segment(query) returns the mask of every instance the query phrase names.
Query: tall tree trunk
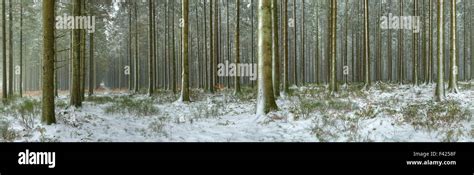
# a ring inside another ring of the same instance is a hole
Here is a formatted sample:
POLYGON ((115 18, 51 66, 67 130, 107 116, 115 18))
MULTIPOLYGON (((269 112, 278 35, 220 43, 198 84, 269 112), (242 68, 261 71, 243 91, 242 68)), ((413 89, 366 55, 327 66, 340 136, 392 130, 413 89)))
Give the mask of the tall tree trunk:
POLYGON ((188 43, 189 22, 189 0, 182 0, 182 16, 183 18, 182 35, 183 40, 182 41, 183 46, 182 49, 182 54, 183 58, 182 65, 182 81, 181 86, 182 84, 181 91, 181 96, 180 101, 187 102, 191 101, 190 100, 189 95, 189 80, 188 53, 188 47, 189 41, 188 43))
MULTIPOLYGON (((95 74, 94 53, 94 33, 90 33, 89 36, 89 75, 89 86, 88 95, 91 96, 94 94, 94 90, 95 80, 94 76, 95 74)), ((92 0, 89 0, 90 11, 90 15, 94 15, 93 11, 92 0)))
POLYGON ((275 102, 272 84, 272 68, 271 64, 272 60, 272 27, 271 4, 271 0, 259 0, 258 11, 258 59, 259 63, 258 65, 259 69, 258 88, 257 115, 264 115, 269 112, 278 109, 275 102))
POLYGON ((319 36, 320 38, 319 31, 319 1, 317 1, 316 4, 316 36, 315 60, 315 80, 316 84, 319 84, 320 82, 320 74, 321 70, 320 61, 320 57, 319 36))
POLYGON ((330 29, 331 27, 330 36, 330 51, 329 49, 330 55, 330 67, 329 86, 329 90, 331 94, 333 94, 338 91, 337 82, 337 73, 336 75, 337 69, 336 63, 337 53, 336 54, 337 46, 337 0, 331 0, 331 18, 330 29))
MULTIPOLYGON (((404 43, 403 36, 403 30, 399 30, 399 41, 398 39, 399 44, 399 48, 398 57, 399 57, 398 64, 398 70, 397 68, 398 74, 398 80, 399 84, 403 84, 404 76, 404 70, 403 59, 404 55, 403 50, 403 41, 404 43)), ((400 17, 404 16, 403 15, 403 0, 400 0, 400 17)))
POLYGON ((436 89, 435 94, 435 99, 436 101, 440 101, 444 100, 445 95, 444 86, 444 58, 443 60, 444 55, 444 51, 443 47, 444 43, 444 17, 443 19, 444 8, 443 6, 444 0, 439 0, 438 3, 438 12, 437 16, 438 28, 437 34, 438 34, 437 40, 438 40, 438 68, 438 73, 436 89))
POLYGON ((129 7, 128 22, 129 26, 128 41, 128 46, 129 66, 129 71, 130 73, 128 78, 129 84, 129 91, 132 91, 133 89, 133 82, 132 75, 133 77, 132 70, 133 58, 132 49, 132 6, 130 3, 128 7, 129 7))
POLYGON ((280 60, 279 49, 280 51, 279 44, 279 39, 278 26, 279 28, 278 19, 278 5, 277 0, 272 0, 272 5, 271 3, 272 9, 272 26, 273 40, 272 61, 272 76, 274 92, 275 97, 279 97, 280 93, 280 60))
POLYGON ((213 34, 214 32, 214 24, 213 15, 215 15, 213 12, 213 6, 216 0, 210 0, 209 14, 209 18, 210 28, 209 27, 210 33, 210 49, 209 68, 208 81, 209 85, 208 86, 208 90, 210 93, 214 93, 214 80, 215 76, 214 75, 214 62, 215 52, 216 52, 214 47, 215 43, 215 38, 214 40, 215 35, 213 34))
MULTIPOLYGON (((235 46, 234 44, 235 50, 235 64, 238 65, 240 64, 240 0, 236 0, 236 14, 235 33, 235 46)), ((236 95, 241 93, 240 80, 240 69, 236 69, 236 73, 234 85, 236 95)))
POLYGON ((288 58, 288 12, 287 7, 288 9, 288 0, 284 0, 282 1, 283 5, 283 16, 282 14, 283 22, 282 26, 283 28, 282 32, 283 44, 284 51, 283 58, 284 62, 283 63, 283 94, 286 95, 289 93, 289 81, 288 83, 289 78, 288 64, 289 63, 288 58))
POLYGON ((43 57, 42 94, 42 121, 48 125, 50 125, 56 122, 55 116, 54 93, 54 57, 55 53, 54 46, 55 35, 54 37, 55 15, 55 0, 42 0, 43 12, 43 57))
POLYGON ((149 0, 148 2, 149 16, 148 23, 149 21, 148 28, 148 38, 149 42, 148 46, 149 48, 148 53, 149 57, 148 64, 148 79, 149 77, 148 86, 148 94, 149 96, 153 96, 154 90, 154 46, 154 39, 153 18, 154 18, 153 13, 153 0, 149 0))
POLYGON ((8 96, 11 98, 13 95, 14 90, 13 87, 13 72, 14 74, 13 67, 13 29, 12 31, 13 23, 13 17, 12 13, 13 9, 12 6, 12 2, 13 1, 9 0, 9 38, 8 36, 9 42, 9 46, 8 55, 9 59, 8 64, 8 87, 8 96))
POLYGON ((134 1, 135 23, 135 62, 134 66, 135 66, 134 70, 135 80, 134 87, 134 91, 135 93, 139 93, 140 85, 140 69, 139 46, 139 36, 138 19, 139 21, 138 14, 138 6, 137 1, 134 1))
POLYGON ((20 56, 19 54, 20 59, 19 61, 20 67, 19 84, 19 93, 20 97, 23 97, 23 61, 23 0, 20 0, 20 56))
POLYGON ((450 69, 450 73, 448 91, 452 93, 458 93, 458 87, 457 85, 459 68, 458 67, 457 51, 456 42, 456 32, 457 26, 456 28, 457 23, 456 10, 456 0, 451 0, 451 48, 450 69))
MULTIPOLYGON (((79 29, 75 29, 74 31, 73 29, 73 37, 72 42, 73 48, 73 56, 72 60, 73 72, 73 79, 71 95, 71 100, 70 105, 77 107, 81 107, 82 103, 80 99, 80 88, 81 84, 80 77, 80 68, 81 44, 80 39, 81 41, 81 32, 79 29)), ((74 0, 73 3, 73 12, 74 16, 80 16, 81 14, 81 4, 82 6, 81 0, 74 0)))
POLYGON ((2 0, 2 55, 3 59, 2 66, 3 70, 2 71, 2 80, 3 78, 2 87, 2 97, 3 101, 7 100, 8 95, 7 86, 8 82, 7 81, 7 69, 6 44, 6 22, 5 3, 6 5, 5 0, 2 0))
POLYGON ((300 28, 301 36, 301 62, 300 60, 301 64, 300 66, 301 72, 301 80, 300 80, 302 85, 305 85, 305 64, 305 27, 305 0, 302 0, 302 9, 301 14, 302 18, 301 23, 301 30, 300 28))
MULTIPOLYGON (((413 33, 413 61, 412 78, 413 84, 414 86, 418 86, 418 33, 413 33)), ((414 16, 418 16, 418 0, 414 0, 413 5, 413 12, 414 16)))
POLYGON ((297 68, 298 62, 297 55, 298 51, 297 46, 297 37, 298 39, 297 32, 297 5, 296 0, 293 0, 293 30, 294 28, 293 33, 294 38, 293 43, 293 51, 294 59, 293 75, 294 77, 293 81, 294 85, 298 85, 298 73, 297 68))
POLYGON ((369 31, 369 11, 368 0, 364 0, 364 83, 365 83, 364 87, 365 89, 369 89, 371 85, 370 62, 370 49, 369 38, 370 40, 369 31))

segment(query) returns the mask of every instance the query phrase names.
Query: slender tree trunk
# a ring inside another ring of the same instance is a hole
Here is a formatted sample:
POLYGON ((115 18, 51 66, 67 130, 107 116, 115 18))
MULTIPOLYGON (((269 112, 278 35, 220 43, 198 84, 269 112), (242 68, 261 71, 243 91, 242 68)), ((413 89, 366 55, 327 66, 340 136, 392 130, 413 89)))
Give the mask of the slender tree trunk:
MULTIPOLYGON (((413 35, 413 63, 412 78, 413 84, 414 86, 418 86, 418 35, 419 34, 415 33, 413 35)), ((414 0, 413 7, 413 12, 414 16, 418 16, 418 0, 414 0)))
MULTIPOLYGON (((89 86, 88 95, 91 96, 94 94, 94 89, 95 81, 94 77, 95 73, 94 54, 94 33, 90 33, 89 36, 89 58, 89 86)), ((94 15, 93 12, 92 7, 93 9, 92 2, 94 1, 90 0, 89 1, 90 9, 90 15, 94 15)))
POLYGON ((215 35, 213 34, 214 32, 214 24, 213 15, 215 15, 213 12, 213 6, 216 0, 210 0, 209 14, 209 18, 210 28, 209 27, 210 33, 210 49, 209 68, 208 80, 209 84, 208 86, 208 90, 210 93, 214 93, 214 77, 215 79, 214 72, 214 61, 215 53, 216 51, 214 47, 215 43, 215 38, 214 40, 215 35))
MULTIPOLYGON (((403 59, 404 55, 403 50, 403 44, 404 40, 403 39, 403 31, 401 30, 399 30, 399 41, 398 39, 399 44, 399 48, 398 57, 399 57, 398 64, 398 70, 397 68, 398 74, 398 80, 399 84, 403 84, 404 76, 404 70, 403 59)), ((400 17, 403 16, 403 0, 400 0, 400 17)))
POLYGON ((133 58, 132 49, 132 7, 130 3, 129 8, 129 17, 128 15, 129 21, 129 28, 128 43, 128 47, 129 65, 129 70, 130 72, 128 80, 129 82, 129 91, 132 91, 133 89, 132 75, 133 76, 131 69, 132 71, 132 62, 133 58))
POLYGON ((438 12, 437 16, 438 28, 437 34, 438 34, 437 40, 438 40, 438 69, 437 86, 436 84, 435 99, 436 101, 440 101, 444 100, 445 95, 444 86, 444 58, 443 60, 444 55, 444 51, 443 47, 444 43, 444 17, 443 19, 444 8, 443 6, 444 0, 439 0, 438 3, 438 12))
POLYGON ((258 19, 259 23, 258 32, 258 48, 259 74, 258 90, 257 115, 264 115, 269 112, 278 109, 275 102, 272 84, 272 68, 271 64, 272 60, 272 27, 271 4, 271 0, 259 0, 258 13, 258 19))
POLYGON ((364 0, 364 83, 365 83, 364 87, 365 89, 369 89, 371 85, 370 62, 370 49, 369 38, 370 40, 369 31, 369 11, 368 0, 364 0))
POLYGON ((54 94, 54 58, 55 52, 54 45, 55 35, 54 37, 55 15, 55 0, 43 0, 42 4, 43 8, 43 58, 42 93, 42 121, 48 125, 56 123, 55 115, 54 94))
POLYGON ((13 87, 13 66, 13 28, 12 30, 13 24, 13 17, 12 13, 13 9, 12 6, 12 2, 13 1, 9 0, 9 35, 8 39, 9 43, 8 58, 9 56, 8 67, 8 90, 8 96, 11 98, 13 95, 14 90, 13 87))
POLYGON ((282 1, 283 5, 283 16, 282 14, 283 22, 282 26, 283 28, 282 33, 284 53, 283 56, 284 56, 283 61, 284 59, 283 66, 283 94, 286 95, 289 93, 289 81, 288 83, 289 78, 288 64, 289 63, 288 58, 288 10, 287 12, 288 4, 288 0, 284 0, 282 1))
POLYGON ((23 97, 23 61, 23 0, 20 0, 20 57, 19 55, 20 59, 19 61, 20 67, 19 84, 19 91, 20 97, 23 97))
POLYGON ((139 41, 139 36, 138 19, 139 21, 138 14, 138 5, 136 1, 134 1, 135 19, 135 62, 134 67, 135 65, 134 73, 135 77, 134 90, 135 93, 139 93, 140 85, 140 67, 139 48, 139 44, 138 39, 139 41))
POLYGON ((331 0, 331 18, 330 22, 331 21, 330 25, 331 31, 330 38, 331 36, 330 43, 330 63, 329 90, 331 94, 332 94, 338 91, 337 82, 337 73, 336 75, 337 69, 336 63, 337 53, 336 54, 337 46, 337 0, 331 0))
MULTIPOLYGON (((240 0, 236 0, 236 14, 235 33, 235 56, 235 64, 238 65, 240 64, 240 0)), ((236 95, 241 93, 240 80, 240 69, 236 69, 236 73, 234 85, 236 95)))
POLYGON ((457 53, 456 36, 456 32, 457 26, 456 28, 457 23, 456 10, 456 0, 451 0, 451 48, 450 73, 448 91, 452 93, 458 93, 458 88, 457 84, 458 78, 458 64, 457 53))
POLYGON ((294 62, 293 73, 294 79, 293 83, 298 86, 298 73, 297 68, 298 62, 297 55, 298 51, 297 44, 297 37, 298 39, 297 32, 297 5, 296 0, 293 0, 293 23, 294 21, 293 27, 294 31, 293 29, 294 35, 293 33, 294 38, 293 43, 294 49, 293 47, 294 62))
POLYGON ((279 44, 279 40, 278 25, 279 27, 278 20, 278 5, 277 0, 272 0, 272 24, 273 40, 272 61, 272 73, 274 93, 275 97, 279 97, 280 93, 280 65, 279 44))
POLYGON ((2 0, 2 55, 3 59, 2 66, 3 70, 2 71, 2 77, 3 81, 2 86, 2 97, 3 101, 6 101, 8 97, 7 84, 8 84, 7 79, 7 69, 6 44, 6 22, 5 3, 6 5, 5 0, 2 0))
POLYGON ((305 37, 306 39, 305 32, 305 0, 302 0, 302 6, 301 17, 302 15, 301 28, 301 63, 300 67, 301 71, 301 80, 302 85, 305 85, 306 78, 305 75, 305 37))
POLYGON ((148 94, 149 96, 153 96, 154 90, 154 46, 154 37, 153 20, 154 16, 153 15, 153 0, 149 0, 148 2, 149 16, 148 32, 149 48, 148 52, 149 56, 148 65, 148 74, 149 78, 148 85, 148 94))

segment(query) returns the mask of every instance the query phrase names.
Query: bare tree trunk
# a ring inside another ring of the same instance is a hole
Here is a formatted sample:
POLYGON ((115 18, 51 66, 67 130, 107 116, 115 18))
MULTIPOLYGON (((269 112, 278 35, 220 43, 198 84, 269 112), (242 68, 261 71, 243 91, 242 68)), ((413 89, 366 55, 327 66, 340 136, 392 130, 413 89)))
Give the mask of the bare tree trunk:
POLYGON ((272 73, 274 93, 275 97, 279 97, 280 93, 280 65, 279 44, 279 40, 278 25, 279 27, 278 20, 278 5, 277 0, 272 0, 272 5, 271 3, 272 9, 272 29, 273 37, 272 66, 272 73))
MULTIPOLYGON (((412 78, 413 84, 414 86, 418 86, 418 35, 419 34, 415 33, 413 35, 413 67, 412 78)), ((414 0, 413 6, 413 10, 414 16, 418 16, 418 0, 414 0)))
POLYGON ((283 22, 282 26, 283 28, 282 33, 284 53, 283 56, 284 56, 283 61, 284 59, 283 66, 283 94, 286 95, 289 93, 289 84, 288 79, 289 81, 288 68, 288 23, 288 13, 287 9, 288 4, 288 0, 284 0, 282 1, 283 5, 283 16, 282 14, 283 22))
POLYGON ((457 84, 458 78, 458 61, 457 57, 456 36, 456 28, 457 23, 456 14, 456 0, 451 0, 451 52, 450 69, 450 73, 448 91, 452 93, 458 93, 458 88, 457 84))
POLYGON ((181 91, 181 96, 180 101, 187 102, 191 101, 190 100, 189 95, 189 78, 188 74, 189 70, 188 63, 188 46, 189 20, 189 0, 182 0, 182 16, 183 18, 182 35, 183 40, 182 41, 183 46, 182 49, 182 54, 183 58, 182 65, 182 81, 181 86, 182 84, 181 91))
POLYGON ((3 50, 2 55, 3 59, 2 66, 3 70, 2 71, 2 80, 3 78, 2 87, 2 98, 4 102, 6 101, 8 97, 7 84, 8 84, 7 79, 7 69, 6 44, 6 22, 5 3, 6 5, 5 0, 2 0, 2 52, 3 50))
POLYGON ((337 73, 336 75, 337 68, 336 64, 337 52, 336 54, 337 46, 337 1, 335 0, 331 0, 331 21, 330 25, 331 31, 330 38, 331 36, 330 43, 330 63, 329 90, 331 94, 333 94, 338 91, 337 82, 337 73))
POLYGON ((443 47, 444 43, 444 20, 443 16, 444 8, 443 6, 444 0, 439 0, 438 3, 438 12, 437 16, 438 28, 437 35, 438 33, 437 41, 438 39, 438 75, 436 88, 435 95, 435 99, 436 101, 440 101, 444 100, 445 96, 444 85, 444 58, 443 60, 444 55, 444 51, 443 47))
MULTIPOLYGON (((399 44, 399 48, 398 57, 399 57, 398 64, 398 70, 397 68, 398 74, 398 80, 399 84, 403 84, 404 76, 404 70, 403 59, 404 55, 403 50, 403 44, 404 40, 403 39, 403 31, 401 30, 399 30, 399 41, 398 39, 399 44)), ((403 16, 403 0, 400 0, 400 17, 403 16)))
POLYGON ((23 97, 23 61, 23 0, 20 0, 20 57, 19 55, 20 59, 19 61, 20 67, 19 84, 19 91, 20 97, 23 97))
POLYGON ((258 62, 259 60, 258 68, 259 66, 258 90, 257 115, 264 115, 269 112, 278 109, 275 102, 272 84, 272 68, 271 64, 272 60, 272 27, 271 4, 271 0, 259 0, 258 11, 259 26, 258 29, 258 62))
MULTIPOLYGON (((72 42, 73 48, 73 55, 72 62, 73 70, 73 75, 71 95, 71 106, 80 107, 82 106, 82 103, 80 99, 80 88, 81 84, 80 77, 80 68, 81 44, 80 39, 81 41, 81 31, 77 29, 73 31, 73 37, 72 42)), ((81 15, 81 4, 82 6, 81 0, 74 0, 73 3, 73 13, 76 17, 81 15)))
POLYGON ((45 0, 42 2, 43 12, 43 73, 42 77, 43 81, 42 86, 42 121, 48 125, 56 123, 55 115, 54 94, 54 57, 55 53, 54 44, 55 38, 54 34, 55 18, 55 0, 45 0))
MULTIPOLYGON (((235 56, 235 64, 238 65, 240 64, 240 0, 236 0, 236 14, 235 33, 235 56)), ((235 90, 235 94, 237 95, 241 93, 240 80, 240 69, 236 69, 236 73, 234 85, 235 90)))
POLYGON ((149 96, 153 96, 154 90, 154 46, 154 40, 153 17, 154 19, 153 12, 153 0, 149 0, 148 2, 149 14, 149 18, 148 22, 149 22, 148 26, 149 28, 148 32, 149 48, 148 52, 149 56, 148 65, 148 79, 149 77, 148 86, 148 94, 149 96))

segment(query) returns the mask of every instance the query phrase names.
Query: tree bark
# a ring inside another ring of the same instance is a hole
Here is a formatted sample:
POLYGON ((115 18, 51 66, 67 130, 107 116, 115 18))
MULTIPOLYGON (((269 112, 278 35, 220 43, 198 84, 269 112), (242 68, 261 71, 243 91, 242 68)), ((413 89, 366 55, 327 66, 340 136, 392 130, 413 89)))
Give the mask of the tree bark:
POLYGON ((182 15, 183 19, 182 34, 183 41, 182 42, 183 45, 182 50, 183 61, 182 62, 182 81, 181 86, 182 84, 181 91, 181 96, 180 101, 187 102, 191 101, 190 100, 189 95, 189 80, 188 53, 188 43, 189 23, 189 0, 182 0, 182 15))
POLYGON ((456 36, 456 32, 457 26, 456 28, 457 23, 456 10, 456 0, 451 0, 451 48, 450 69, 450 73, 448 91, 452 93, 458 93, 458 87, 457 83, 458 79, 458 71, 459 73, 458 64, 457 53, 456 36))
POLYGON ((54 44, 55 36, 54 38, 55 15, 54 11, 55 5, 55 0, 42 0, 43 12, 43 69, 42 82, 42 121, 48 125, 50 125, 56 122, 55 116, 54 95, 54 54, 55 56, 54 44))
POLYGON ((444 100, 445 96, 444 85, 444 58, 443 60, 444 55, 444 51, 443 47, 444 43, 444 17, 443 19, 444 8, 443 6, 444 0, 439 0, 438 3, 438 12, 437 16, 438 28, 437 34, 438 34, 437 40, 438 42, 438 65, 437 69, 438 73, 436 89, 435 94, 435 100, 439 102, 440 101, 444 100))
POLYGON ((259 67, 258 87, 257 115, 264 115, 273 110, 276 110, 277 108, 274 97, 273 89, 272 84, 272 69, 271 65, 272 59, 272 28, 271 5, 271 0, 259 0, 258 13, 258 52, 258 62, 259 60, 258 69, 259 67))

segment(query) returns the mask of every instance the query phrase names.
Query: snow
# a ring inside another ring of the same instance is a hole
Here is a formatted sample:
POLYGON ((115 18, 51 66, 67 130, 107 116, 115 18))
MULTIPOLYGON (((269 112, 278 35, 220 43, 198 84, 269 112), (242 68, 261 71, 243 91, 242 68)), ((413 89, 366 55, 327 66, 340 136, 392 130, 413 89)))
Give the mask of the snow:
MULTIPOLYGON (((27 129, 15 113, 3 112, 9 109, 0 109, 0 123, 5 122, 9 123, 8 130, 17 134, 13 140, 5 140, 0 134, 0 141, 29 142, 324 142, 328 141, 333 142, 442 142, 446 141, 469 142, 474 141, 474 124, 473 120, 474 106, 474 90, 469 86, 462 88, 459 94, 447 94, 447 100, 458 101, 460 109, 470 111, 466 119, 458 120, 452 123, 440 124, 438 128, 425 128, 415 125, 407 120, 403 113, 406 108, 411 105, 420 105, 417 115, 423 115, 429 109, 422 107, 434 104, 433 99, 434 85, 422 85, 415 87, 408 85, 397 85, 377 84, 368 91, 350 90, 358 88, 349 86, 341 90, 337 97, 328 97, 324 86, 292 87, 293 95, 277 99, 279 110, 262 117, 256 117, 255 112, 256 105, 255 94, 249 94, 250 98, 240 98, 233 96, 232 90, 225 90, 216 94, 209 94, 193 89, 193 102, 187 103, 176 102, 177 97, 167 92, 152 98, 144 95, 136 95, 130 96, 124 93, 115 93, 108 91, 102 94, 98 94, 96 98, 109 97, 114 100, 101 103, 86 100, 82 108, 57 107, 57 124, 49 126, 41 124, 39 120, 39 112, 34 117, 34 124, 33 129, 27 129), (135 102, 150 102, 159 111, 146 116, 120 112, 114 113, 106 113, 106 108, 116 104, 115 100, 120 98, 129 98, 135 102), (321 102, 314 111, 310 111, 307 115, 302 112, 303 100, 308 103, 321 102)), ((56 101, 67 104, 68 100, 66 96, 62 96, 56 101)), ((11 105, 17 105, 22 103, 22 99, 11 105)), ((428 120, 430 116, 417 116, 428 120)), ((38 96, 30 98, 39 100, 38 96)))

